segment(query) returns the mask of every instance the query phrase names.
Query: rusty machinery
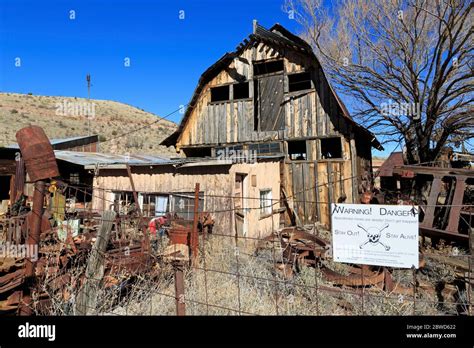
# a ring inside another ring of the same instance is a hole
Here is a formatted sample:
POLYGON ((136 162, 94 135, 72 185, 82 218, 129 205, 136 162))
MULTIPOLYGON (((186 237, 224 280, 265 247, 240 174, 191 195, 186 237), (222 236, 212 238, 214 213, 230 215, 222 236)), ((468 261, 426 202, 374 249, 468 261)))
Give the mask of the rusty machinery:
POLYGON ((395 167, 393 173, 400 177, 416 180, 417 185, 421 185, 426 184, 430 186, 428 195, 423 198, 421 202, 418 202, 422 213, 420 224, 420 235, 444 239, 466 244, 469 240, 469 232, 473 229, 474 211, 472 204, 474 204, 474 170, 461 168, 447 168, 420 166, 407 166, 395 167))

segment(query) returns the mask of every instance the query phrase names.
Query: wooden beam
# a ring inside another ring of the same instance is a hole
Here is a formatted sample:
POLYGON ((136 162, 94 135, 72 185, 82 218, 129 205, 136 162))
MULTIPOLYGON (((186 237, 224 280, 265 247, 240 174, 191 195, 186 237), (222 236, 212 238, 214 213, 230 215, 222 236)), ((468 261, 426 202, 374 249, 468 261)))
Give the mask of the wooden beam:
POLYGON ((97 238, 90 254, 86 271, 86 280, 83 286, 80 290, 78 296, 75 310, 77 315, 82 315, 95 314, 97 302, 97 297, 99 289, 105 270, 105 255, 106 247, 108 243, 113 224, 115 220, 115 212, 108 210, 103 212, 101 225, 97 235, 97 238))

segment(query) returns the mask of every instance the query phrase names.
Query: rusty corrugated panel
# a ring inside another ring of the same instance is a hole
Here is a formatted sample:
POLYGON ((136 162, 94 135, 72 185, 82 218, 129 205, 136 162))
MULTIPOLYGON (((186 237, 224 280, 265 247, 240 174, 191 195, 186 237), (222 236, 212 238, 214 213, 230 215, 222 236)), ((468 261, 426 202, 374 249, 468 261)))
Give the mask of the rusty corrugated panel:
POLYGON ((394 167, 398 166, 402 166, 404 165, 402 152, 393 152, 385 161, 382 165, 379 170, 379 177, 389 177, 393 176, 393 171, 394 167))
POLYGON ((21 129, 16 134, 16 138, 20 147, 27 171, 32 182, 60 176, 56 161, 53 149, 43 129, 37 126, 30 126, 21 129))

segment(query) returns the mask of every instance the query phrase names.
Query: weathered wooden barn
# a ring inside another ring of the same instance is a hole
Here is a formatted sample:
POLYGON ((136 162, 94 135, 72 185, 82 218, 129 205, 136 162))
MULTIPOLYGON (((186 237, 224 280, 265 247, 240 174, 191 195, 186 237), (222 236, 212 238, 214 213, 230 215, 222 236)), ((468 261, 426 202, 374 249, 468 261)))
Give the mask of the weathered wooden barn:
POLYGON ((295 223, 308 224, 318 221, 326 225, 330 224, 329 202, 357 202, 360 193, 368 187, 372 179, 371 148, 382 148, 373 134, 355 122, 331 86, 310 45, 278 24, 267 30, 254 21, 252 34, 239 45, 234 52, 227 53, 202 74, 183 119, 176 132, 163 141, 162 145, 173 146, 188 157, 220 156, 222 149, 255 151, 260 155, 282 152, 284 156, 280 162, 280 197, 288 212, 280 215, 280 223, 295 223))

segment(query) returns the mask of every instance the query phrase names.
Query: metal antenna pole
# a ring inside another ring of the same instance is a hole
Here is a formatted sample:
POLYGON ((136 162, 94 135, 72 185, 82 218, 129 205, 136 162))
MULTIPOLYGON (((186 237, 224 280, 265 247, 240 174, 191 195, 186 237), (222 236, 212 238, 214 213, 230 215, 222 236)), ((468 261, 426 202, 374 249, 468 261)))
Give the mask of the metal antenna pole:
MULTIPOLYGON (((86 78, 87 82, 88 92, 88 101, 90 104, 90 93, 91 79, 90 74, 87 74, 86 78)), ((90 114, 88 117, 88 135, 91 135, 90 120, 90 114)))

